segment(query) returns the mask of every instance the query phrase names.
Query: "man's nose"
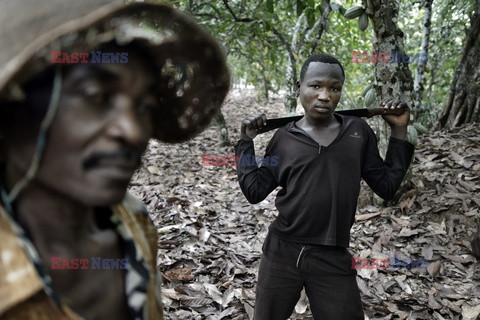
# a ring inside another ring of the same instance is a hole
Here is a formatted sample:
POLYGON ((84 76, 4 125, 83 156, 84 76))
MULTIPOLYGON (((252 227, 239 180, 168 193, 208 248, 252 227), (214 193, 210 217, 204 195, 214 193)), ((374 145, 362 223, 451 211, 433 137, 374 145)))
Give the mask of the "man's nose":
POLYGON ((133 145, 147 143, 150 137, 148 129, 150 127, 144 120, 137 111, 134 99, 126 95, 116 97, 115 101, 114 114, 112 115, 113 119, 109 126, 108 132, 115 138, 123 140, 127 143, 133 145))
POLYGON ((318 92, 318 97, 317 95, 318 100, 325 100, 329 101, 330 99, 330 93, 328 89, 326 88, 320 88, 318 92))

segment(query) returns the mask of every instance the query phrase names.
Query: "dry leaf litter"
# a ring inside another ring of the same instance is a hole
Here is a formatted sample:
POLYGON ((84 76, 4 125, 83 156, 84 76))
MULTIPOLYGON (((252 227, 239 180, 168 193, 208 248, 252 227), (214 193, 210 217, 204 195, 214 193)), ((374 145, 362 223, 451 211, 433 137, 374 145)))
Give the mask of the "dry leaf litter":
MULTIPOLYGON (((387 207, 373 204, 367 188, 362 191, 349 249, 353 256, 370 259, 397 257, 414 259, 423 258, 428 259, 428 269, 358 269, 358 282, 367 319, 456 319, 469 320, 480 319, 480 263, 472 256, 469 243, 480 221, 480 125, 469 125, 450 131, 431 132, 420 137, 413 162, 411 182, 406 185, 406 191, 396 203, 387 207)), ((232 319, 252 319, 255 296, 256 276, 261 255, 261 247, 269 225, 277 215, 274 205, 275 191, 267 199, 256 205, 248 204, 238 185, 234 166, 213 167, 202 166, 202 154, 234 156, 233 146, 221 147, 218 126, 213 122, 211 127, 191 141, 173 146, 151 141, 142 166, 135 175, 130 191, 145 202, 159 233, 158 267, 163 274, 163 297, 166 319, 211 320, 232 319)), ((268 102, 260 101, 251 89, 233 89, 223 107, 232 145, 237 142, 241 120, 248 114, 266 113, 270 117, 286 116, 281 98, 276 96, 268 102)), ((290 319, 313 319, 304 292, 290 319)), ((274 132, 269 132, 255 138, 256 153, 261 155, 274 132)))

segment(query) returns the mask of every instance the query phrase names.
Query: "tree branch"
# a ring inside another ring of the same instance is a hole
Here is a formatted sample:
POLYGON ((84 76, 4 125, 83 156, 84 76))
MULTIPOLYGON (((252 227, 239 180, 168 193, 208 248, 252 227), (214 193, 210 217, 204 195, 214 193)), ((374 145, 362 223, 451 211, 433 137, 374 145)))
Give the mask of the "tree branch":
POLYGON ((238 18, 230 6, 229 7, 228 0, 223 0, 223 2, 225 6, 232 16, 236 22, 252 22, 256 21, 255 19, 247 18, 238 18))
POLYGON ((207 13, 189 13, 196 17, 206 17, 216 19, 216 20, 220 20, 220 18, 213 14, 207 13))
POLYGON ((295 25, 292 38, 292 42, 291 47, 294 49, 292 50, 300 51, 301 48, 303 44, 303 41, 299 41, 299 31, 301 27, 301 25, 305 19, 305 9, 300 16, 298 18, 295 24, 295 25), (300 45, 298 46, 296 45, 300 43, 300 45))
POLYGON ((319 20, 317 21, 319 22, 318 27, 318 31, 313 44, 310 50, 310 55, 313 55, 321 39, 324 29, 325 31, 326 24, 328 20, 328 17, 331 11, 330 0, 324 0, 325 7, 323 12, 319 20))
MULTIPOLYGON (((421 113, 423 90, 424 92, 424 73, 426 65, 426 61, 420 61, 417 66, 415 73, 414 85, 415 99, 413 106, 413 110, 416 117, 421 113)), ((433 0, 425 0, 424 3, 425 10, 423 28, 423 34, 421 48, 421 54, 425 53, 428 60, 429 47, 431 27, 432 7, 433 0)))
POLYGON ((281 33, 274 27, 272 27, 272 32, 276 35, 287 51, 289 56, 290 61, 290 65, 292 84, 292 88, 295 84, 297 80, 296 69, 296 61, 294 53, 290 45, 285 39, 281 33))
POLYGON ((293 53, 292 49, 289 44, 285 39, 281 33, 274 27, 272 27, 272 29, 273 33, 277 36, 283 46, 284 46, 288 53, 291 60, 294 61, 295 61, 294 53, 293 53))

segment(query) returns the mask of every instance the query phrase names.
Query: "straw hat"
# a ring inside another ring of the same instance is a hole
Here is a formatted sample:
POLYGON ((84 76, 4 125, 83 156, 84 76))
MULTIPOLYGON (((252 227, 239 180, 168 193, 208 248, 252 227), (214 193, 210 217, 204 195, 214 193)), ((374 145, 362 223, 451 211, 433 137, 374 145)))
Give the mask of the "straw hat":
POLYGON ((0 0, 0 101, 18 100, 22 99, 21 86, 41 71, 52 65, 52 51, 73 52, 89 52, 104 44, 114 42, 119 45, 127 45, 133 41, 144 44, 154 58, 151 63, 156 65, 162 79, 158 86, 161 97, 162 108, 155 116, 155 132, 154 137, 166 142, 179 142, 187 140, 201 131, 208 125, 212 117, 218 112, 230 85, 229 74, 223 51, 214 39, 190 18, 166 4, 139 2, 125 4, 120 0, 0 0))

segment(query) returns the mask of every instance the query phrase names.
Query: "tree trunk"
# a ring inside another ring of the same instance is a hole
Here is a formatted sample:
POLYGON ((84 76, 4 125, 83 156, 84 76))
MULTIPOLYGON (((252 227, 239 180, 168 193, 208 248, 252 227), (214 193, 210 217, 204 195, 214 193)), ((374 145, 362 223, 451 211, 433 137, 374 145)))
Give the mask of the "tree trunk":
MULTIPOLYGON (((374 34, 373 39, 373 51, 383 57, 382 53, 390 55, 395 54, 398 61, 398 52, 400 55, 400 60, 403 60, 404 48, 404 35, 397 25, 399 6, 399 2, 395 0, 362 0, 365 11, 372 22, 374 34)), ((375 90, 378 103, 387 99, 395 99, 402 100, 412 107, 412 100, 413 80, 412 75, 407 63, 390 63, 390 58, 388 62, 382 62, 383 59, 379 59, 379 62, 374 64, 375 90)), ((389 132, 388 127, 384 121, 382 126, 379 125, 377 129, 379 142, 379 147, 381 154, 385 154, 388 143, 389 132)))
POLYGON ((471 24, 464 45, 461 59, 455 72, 443 110, 435 127, 436 129, 445 128, 452 128, 465 123, 480 122, 480 66, 477 59, 480 55, 480 0, 476 0, 474 11, 471 16, 471 24))
MULTIPOLYGON (((415 71, 415 76, 414 87, 415 97, 414 112, 417 117, 422 113, 422 100, 424 88, 424 77, 423 77, 426 65, 426 61, 420 60, 415 71)), ((433 0, 425 0, 425 11, 423 29, 423 35, 421 47, 421 52, 425 54, 428 58, 429 44, 431 26, 432 6, 433 0)))
POLYGON ((297 102, 297 96, 295 91, 295 87, 297 80, 297 74, 296 61, 297 57, 292 48, 285 38, 276 28, 272 28, 273 33, 274 33, 285 48, 288 54, 287 81, 286 87, 286 91, 284 97, 284 104, 286 108, 288 116, 295 113, 297 102))
POLYGON ((324 0, 324 7, 323 12, 321 16, 317 21, 312 29, 313 31, 317 28, 317 35, 316 33, 315 39, 310 49, 310 55, 313 55, 317 53, 316 51, 322 36, 323 32, 327 29, 328 17, 331 12, 330 0, 324 0))
MULTIPOLYGON (((373 51, 379 54, 384 53, 392 54, 400 52, 401 58, 403 61, 404 47, 404 35, 397 25, 399 6, 399 1, 393 0, 362 0, 363 5, 366 13, 372 22, 374 34, 373 39, 373 51)), ((374 72, 375 82, 374 87, 376 91, 377 101, 382 101, 386 99, 398 99, 403 101, 412 107, 412 100, 413 80, 412 75, 407 63, 398 63, 382 62, 380 58, 379 62, 374 64, 374 72)), ((378 127, 383 134, 377 136, 379 140, 379 148, 383 154, 386 152, 389 134, 386 122, 383 121, 383 129, 380 124, 378 127)), ((394 199, 398 199, 403 192, 409 182, 408 173, 394 199)), ((378 198, 380 203, 384 201, 378 198)))
MULTIPOLYGON (((362 0, 363 4, 366 9, 366 12, 373 24, 374 35, 373 40, 373 52, 381 53, 404 52, 404 37, 403 33, 398 27, 396 23, 398 19, 399 2, 394 0, 362 0)), ((379 62, 374 65, 375 81, 376 82, 374 86, 377 94, 378 101, 382 101, 387 98, 392 99, 399 99, 406 102, 411 106, 411 96, 413 85, 413 81, 411 72, 407 64, 403 63, 383 63, 379 62)))

